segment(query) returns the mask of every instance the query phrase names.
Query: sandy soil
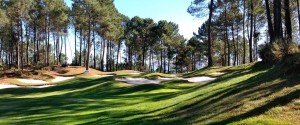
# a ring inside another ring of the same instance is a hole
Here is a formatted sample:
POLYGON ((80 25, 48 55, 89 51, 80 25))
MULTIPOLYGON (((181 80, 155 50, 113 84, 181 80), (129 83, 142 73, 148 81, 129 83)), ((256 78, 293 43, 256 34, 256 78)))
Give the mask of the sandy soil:
POLYGON ((151 80, 143 78, 124 78, 120 79, 116 79, 116 81, 124 82, 130 84, 140 85, 145 84, 158 84, 162 81, 158 80, 151 80))
POLYGON ((19 88, 21 86, 14 85, 4 84, 0 84, 0 89, 14 88, 19 88))
POLYGON ((102 78, 107 77, 111 77, 115 75, 95 75, 92 77, 102 78))
POLYGON ((200 77, 196 77, 186 78, 182 80, 187 80, 188 82, 195 83, 205 83, 210 82, 215 80, 217 78, 214 78, 206 76, 202 76, 200 77))
POLYGON ((216 76, 224 75, 226 73, 218 72, 214 72, 216 73, 211 73, 211 75, 218 75, 216 76))
POLYGON ((51 80, 52 83, 55 83, 64 81, 69 80, 74 78, 76 77, 66 77, 56 76, 55 79, 51 80))
POLYGON ((18 81, 29 85, 41 85, 48 84, 48 82, 41 80, 25 79, 17 79, 18 81))
POLYGON ((191 83, 207 83, 212 81, 216 79, 217 78, 214 78, 206 76, 203 76, 199 77, 183 78, 159 78, 156 80, 151 80, 144 78, 128 78, 116 79, 116 81, 125 82, 125 83, 138 85, 145 84, 159 84, 164 81, 179 80, 185 80, 191 83))

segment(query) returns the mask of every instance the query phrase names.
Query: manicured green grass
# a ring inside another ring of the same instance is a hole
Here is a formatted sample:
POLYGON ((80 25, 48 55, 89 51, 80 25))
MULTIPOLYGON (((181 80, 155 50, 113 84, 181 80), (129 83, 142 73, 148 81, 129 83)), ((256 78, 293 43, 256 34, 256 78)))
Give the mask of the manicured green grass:
POLYGON ((54 87, 41 89, 20 89, 22 88, 0 90, 0 124, 109 124, 195 124, 249 124, 253 125, 260 124, 300 124, 300 107, 299 103, 300 89, 300 75, 287 75, 283 76, 280 72, 280 68, 267 66, 258 63, 256 64, 250 64, 237 67, 221 67, 202 70, 184 75, 185 76, 194 76, 205 75, 212 72, 225 72, 228 74, 223 75, 215 81, 204 85, 202 84, 183 83, 183 81, 175 81, 167 82, 161 85, 142 85, 136 86, 114 81, 114 77, 94 79, 77 78, 54 87))

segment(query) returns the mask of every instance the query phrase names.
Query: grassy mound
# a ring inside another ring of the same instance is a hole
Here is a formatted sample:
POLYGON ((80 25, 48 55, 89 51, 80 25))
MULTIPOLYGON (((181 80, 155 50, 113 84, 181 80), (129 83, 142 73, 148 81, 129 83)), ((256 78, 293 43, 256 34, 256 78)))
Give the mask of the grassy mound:
POLYGON ((237 67, 232 67, 214 68, 202 70, 185 75, 191 76, 208 75, 216 70, 226 73, 213 82, 208 84, 203 85, 187 83, 182 83, 182 81, 173 81, 160 85, 149 85, 131 86, 127 84, 114 81, 113 77, 94 79, 77 78, 54 87, 39 89, 10 89, 0 90, 0 124, 104 124, 203 124, 288 124, 300 124, 300 74, 286 75, 282 75, 280 67, 272 67, 258 64, 250 64, 237 67))

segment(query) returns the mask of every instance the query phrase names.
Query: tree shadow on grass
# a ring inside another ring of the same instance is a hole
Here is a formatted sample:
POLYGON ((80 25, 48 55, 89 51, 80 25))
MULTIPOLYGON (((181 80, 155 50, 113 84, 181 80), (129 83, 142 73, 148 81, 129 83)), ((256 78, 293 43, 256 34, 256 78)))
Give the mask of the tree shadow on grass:
POLYGON ((300 96, 300 90, 296 90, 284 96, 280 97, 279 97, 264 105, 251 110, 243 114, 226 119, 218 122, 211 123, 210 125, 215 125, 226 124, 230 123, 244 119, 254 116, 256 116, 260 115, 273 108, 277 106, 281 106, 285 105, 289 103, 295 99, 299 98, 300 96))
MULTIPOLYGON (((235 103, 230 104, 227 106, 232 107, 239 107, 240 104, 236 102, 248 96, 248 97, 256 91, 262 91, 260 92, 269 91, 269 93, 265 92, 265 94, 259 95, 260 97, 258 98, 262 98, 277 92, 281 90, 286 87, 292 87, 298 85, 299 83, 298 84, 299 79, 293 80, 295 81, 290 81, 284 80, 284 82, 272 85, 267 86, 267 87, 255 89, 257 88, 255 87, 260 85, 260 84, 269 82, 277 78, 279 73, 275 73, 278 71, 278 67, 270 70, 265 73, 261 73, 249 79, 231 86, 227 88, 223 88, 219 90, 218 90, 213 94, 204 98, 200 98, 196 101, 193 103, 189 105, 184 106, 170 114, 161 116, 164 119, 168 119, 176 117, 179 117, 179 119, 172 122, 177 123, 183 120, 184 121, 190 121, 190 122, 194 121, 200 117, 202 117, 206 115, 210 115, 210 113, 214 112, 218 112, 215 114, 219 115, 225 112, 221 112, 223 111, 229 111, 223 109, 222 105, 227 105, 222 101, 232 98, 236 100, 235 103), (213 107, 209 108, 210 104, 217 107, 213 107), (205 114, 205 112, 207 113, 209 114, 205 114)), ((208 119, 203 119, 196 122, 200 122, 200 123, 208 119)), ((197 97, 194 97, 190 99, 195 99, 197 100, 197 97)), ((212 116, 208 118, 211 118, 217 115, 212 115, 212 116)), ((239 74, 235 74, 236 77, 239 74)), ((252 73, 257 71, 254 70, 252 73)), ((291 95, 286 95, 289 96, 291 95)), ((277 101, 276 99, 275 102, 277 101)))

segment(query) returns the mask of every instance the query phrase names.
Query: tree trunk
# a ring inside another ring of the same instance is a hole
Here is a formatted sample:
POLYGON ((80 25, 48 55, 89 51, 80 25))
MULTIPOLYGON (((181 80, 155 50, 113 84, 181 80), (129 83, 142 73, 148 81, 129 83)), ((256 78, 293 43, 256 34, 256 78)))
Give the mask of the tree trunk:
POLYGON ((233 59, 234 63, 233 65, 236 66, 236 55, 237 57, 236 53, 236 49, 235 38, 234 33, 235 29, 234 31, 234 25, 233 27, 234 23, 232 21, 231 29, 232 33, 231 31, 232 35, 232 40, 234 51, 234 61, 233 59))
POLYGON ((289 0, 284 0, 284 4, 285 8, 284 6, 285 14, 285 24, 287 36, 286 35, 287 39, 287 43, 292 41, 292 29, 291 18, 290 5, 289 0))
POLYGON ((281 11, 281 0, 274 0, 274 36, 275 40, 282 40, 283 38, 282 24, 282 20, 281 16, 282 18, 281 14, 282 16, 281 11))
MULTIPOLYGON (((166 73, 166 56, 164 56, 164 64, 163 69, 163 73, 166 73)), ((164 55, 166 54, 166 50, 164 48, 164 55)))
POLYGON ((244 6, 243 11, 243 64, 247 63, 246 62, 246 43, 245 28, 245 24, 246 10, 246 0, 243 0, 243 8, 244 6))
POLYGON ((254 48, 253 52, 254 50, 253 56, 254 60, 252 61, 257 61, 258 57, 257 53, 258 55, 258 38, 259 34, 257 32, 256 24, 257 20, 255 15, 254 17, 254 22, 253 26, 254 24, 253 28, 254 26, 253 33, 254 37, 253 35, 254 41, 254 48))
POLYGON ((208 67, 209 67, 213 66, 213 62, 212 58, 213 52, 212 47, 213 43, 212 45, 211 31, 211 27, 213 12, 213 0, 211 0, 209 6, 209 12, 208 27, 208 67))
POLYGON ((83 40, 82 33, 82 29, 80 29, 80 44, 79 57, 79 66, 82 66, 82 38, 83 40))
POLYGON ((225 33, 226 37, 227 49, 228 49, 227 52, 228 50, 227 55, 228 53, 227 58, 227 63, 229 67, 231 64, 231 52, 229 40, 228 33, 228 29, 227 14, 227 9, 225 6, 225 20, 226 18, 225 23, 225 33))
POLYGON ((253 0, 249 1, 251 2, 250 5, 250 12, 251 10, 250 15, 250 34, 249 39, 250 37, 249 42, 249 52, 250 56, 249 54, 250 63, 254 62, 253 61, 252 48, 253 32, 253 10, 254 12, 253 7, 254 9, 253 4, 253 0))
MULTIPOLYGON (((50 50, 50 27, 48 26, 48 31, 47 31, 47 66, 49 66, 50 65, 50 54, 51 52, 50 51, 52 51, 50 50)), ((49 24, 48 24, 49 25, 49 24)))
MULTIPOLYGON (((160 58, 160 73, 162 73, 163 69, 163 50, 161 48, 160 53, 161 57, 160 58)), ((162 41, 161 44, 162 46, 162 41)))
POLYGON ((91 22, 91 16, 89 12, 89 19, 88 26, 89 24, 88 33, 87 48, 88 46, 86 56, 86 61, 85 65, 86 71, 89 71, 89 59, 91 48, 91 25, 92 27, 91 22))
POLYGON ((239 49, 239 28, 238 27, 236 28, 237 34, 236 45, 236 49, 235 54, 236 52, 236 58, 237 62, 236 62, 238 66, 240 64, 239 55, 239 51, 238 53, 239 49))
POLYGON ((74 58, 75 64, 73 65, 77 66, 78 65, 77 58, 77 44, 76 31, 77 31, 75 25, 74 28, 75 26, 74 30, 74 34, 75 46, 75 54, 74 52, 75 56, 75 60, 74 58))
POLYGON ((27 41, 26 46, 26 64, 29 65, 29 33, 30 35, 29 31, 30 33, 28 26, 26 26, 26 40, 27 38, 26 43, 27 41))
POLYGON ((121 47, 121 39, 118 43, 117 57, 116 67, 116 71, 118 71, 119 67, 119 59, 121 47))
POLYGON ((36 36, 37 38, 37 32, 36 25, 36 21, 33 22, 35 22, 34 25, 34 62, 36 65, 37 61, 37 53, 36 48, 37 40, 36 36))
POLYGON ((21 70, 21 58, 20 53, 21 55, 20 50, 20 40, 21 39, 17 40, 17 66, 18 70, 21 70))
MULTIPOLYGON (((296 0, 297 4, 297 10, 298 18, 298 22, 299 24, 298 23, 299 27, 299 35, 300 33, 300 9, 299 0, 296 0)), ((299 42, 298 43, 299 45, 299 42)))
POLYGON ((274 34, 273 23, 271 17, 270 9, 269 4, 269 0, 265 0, 266 12, 268 24, 268 31, 270 38, 270 43, 273 43, 275 41, 274 34))
POLYGON ((92 42, 94 43, 93 47, 94 45, 94 52, 93 57, 94 55, 94 61, 93 59, 94 65, 93 63, 95 70, 96 68, 96 43, 95 36, 95 32, 93 30, 92 35, 93 33, 93 37, 92 42))

